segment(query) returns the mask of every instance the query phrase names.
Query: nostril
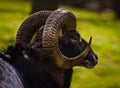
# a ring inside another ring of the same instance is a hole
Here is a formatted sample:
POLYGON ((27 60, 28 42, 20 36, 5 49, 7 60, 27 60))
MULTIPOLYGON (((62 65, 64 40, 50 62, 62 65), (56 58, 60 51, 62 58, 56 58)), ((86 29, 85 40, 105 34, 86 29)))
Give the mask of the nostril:
POLYGON ((99 61, 95 60, 92 62, 92 65, 96 65, 98 62, 99 61))
POLYGON ((96 55, 94 55, 92 64, 96 65, 98 62, 98 56, 96 55))

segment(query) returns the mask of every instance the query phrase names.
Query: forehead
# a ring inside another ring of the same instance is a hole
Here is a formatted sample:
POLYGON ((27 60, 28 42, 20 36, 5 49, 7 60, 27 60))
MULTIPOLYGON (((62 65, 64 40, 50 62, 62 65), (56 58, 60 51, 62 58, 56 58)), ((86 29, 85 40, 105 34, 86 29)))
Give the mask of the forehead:
POLYGON ((80 36, 80 34, 75 30, 70 30, 72 31, 64 32, 63 31, 63 35, 70 36, 80 36))

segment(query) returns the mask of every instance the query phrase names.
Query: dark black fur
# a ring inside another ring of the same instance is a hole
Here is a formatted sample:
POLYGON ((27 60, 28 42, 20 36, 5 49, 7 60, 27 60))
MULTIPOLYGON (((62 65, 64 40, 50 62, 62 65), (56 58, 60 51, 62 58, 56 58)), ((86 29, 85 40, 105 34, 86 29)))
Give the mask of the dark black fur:
MULTIPOLYGON (((13 66, 14 66, 17 71, 20 75, 20 79, 22 80, 24 87, 25 88, 70 88, 70 85, 72 77, 73 70, 72 68, 70 69, 64 70, 66 69, 61 69, 55 66, 55 64, 48 58, 44 58, 43 53, 42 46, 40 46, 33 48, 29 47, 25 49, 18 45, 14 46, 16 47, 11 46, 7 49, 1 52, 0 53, 0 57, 4 60, 9 63, 13 66), (9 56, 11 57, 7 57, 7 55, 9 56), (24 56, 26 55, 27 57, 24 56)), ((86 47, 88 43, 85 40, 81 39, 79 34, 75 31, 70 31, 72 32, 69 32, 59 39, 60 45, 59 43, 60 49, 64 55, 69 57, 73 57, 81 53, 86 47)), ((97 64, 97 59, 98 59, 96 54, 90 48, 90 50, 86 58, 85 57, 85 61, 81 62, 80 63, 81 66, 87 67, 88 64, 94 66, 97 64), (87 59, 90 63, 86 62, 87 59)))
POLYGON ((67 69, 69 70, 65 70, 64 75, 64 87, 62 88, 70 88, 70 84, 72 79, 73 69, 67 69))
POLYGON ((57 88, 57 85, 55 81, 48 72, 47 72, 41 67, 37 64, 36 65, 36 61, 34 61, 34 59, 29 58, 25 58, 23 53, 21 47, 15 46, 17 47, 12 47, 12 46, 10 47, 6 50, 1 52, 0 55, 1 58, 12 65, 13 66, 14 66, 16 70, 17 70, 20 75, 22 81, 24 85, 24 88, 57 88), (6 57, 5 55, 9 55, 11 58, 6 57))
MULTIPOLYGON (((44 67, 36 62, 36 58, 35 60, 32 58, 26 57, 28 58, 24 57, 23 51, 24 51, 22 47, 20 46, 14 46, 16 47, 11 46, 9 47, 7 47, 9 48, 5 50, 0 52, 0 57, 4 59, 3 60, 15 67, 15 68, 20 75, 20 79, 22 80, 24 87, 25 88, 61 88, 56 82, 55 80, 48 71, 45 70, 44 67), (11 58, 6 57, 8 54, 10 57, 11 58)), ((72 79, 72 74, 73 70, 71 69, 67 69, 69 70, 62 70, 64 73, 64 87, 62 88, 68 88, 70 87, 71 77, 72 79)), ((34 49, 29 49, 29 54, 30 52, 31 56, 34 56, 36 51, 32 50, 34 49)), ((59 74, 58 75, 59 77, 59 74)))

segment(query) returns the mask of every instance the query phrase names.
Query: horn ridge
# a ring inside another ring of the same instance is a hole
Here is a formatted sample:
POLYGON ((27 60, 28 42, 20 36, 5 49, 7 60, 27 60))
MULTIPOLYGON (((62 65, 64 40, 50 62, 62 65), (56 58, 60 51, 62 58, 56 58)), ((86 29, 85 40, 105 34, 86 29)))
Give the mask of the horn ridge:
POLYGON ((45 22, 50 14, 53 12, 51 11, 41 11, 37 12, 28 17, 21 25, 18 30, 16 37, 16 44, 18 44, 24 47, 25 48, 31 41, 32 37, 39 27, 40 28, 44 23, 45 25, 45 22))

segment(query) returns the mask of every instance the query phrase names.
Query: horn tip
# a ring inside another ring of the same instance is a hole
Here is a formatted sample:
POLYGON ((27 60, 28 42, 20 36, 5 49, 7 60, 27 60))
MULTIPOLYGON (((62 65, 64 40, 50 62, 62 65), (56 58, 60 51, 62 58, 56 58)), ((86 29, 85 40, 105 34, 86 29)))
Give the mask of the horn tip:
POLYGON ((89 46, 91 44, 92 40, 92 35, 89 40, 89 46))

